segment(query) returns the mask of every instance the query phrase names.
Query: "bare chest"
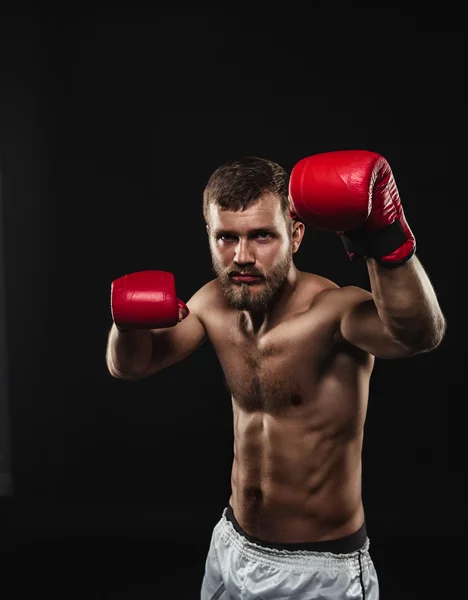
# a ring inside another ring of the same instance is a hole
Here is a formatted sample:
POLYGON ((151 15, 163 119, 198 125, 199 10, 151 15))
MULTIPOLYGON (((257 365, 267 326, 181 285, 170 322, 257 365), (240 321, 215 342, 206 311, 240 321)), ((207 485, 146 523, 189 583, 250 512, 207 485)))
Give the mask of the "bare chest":
POLYGON ((288 326, 280 325, 267 335, 260 337, 249 335, 234 325, 225 328, 223 336, 216 335, 211 338, 223 369, 226 385, 238 405, 247 412, 261 411, 273 414, 278 414, 305 403, 313 385, 315 373, 323 361, 332 340, 331 332, 319 327, 310 327, 305 331, 304 324, 291 322, 288 326))

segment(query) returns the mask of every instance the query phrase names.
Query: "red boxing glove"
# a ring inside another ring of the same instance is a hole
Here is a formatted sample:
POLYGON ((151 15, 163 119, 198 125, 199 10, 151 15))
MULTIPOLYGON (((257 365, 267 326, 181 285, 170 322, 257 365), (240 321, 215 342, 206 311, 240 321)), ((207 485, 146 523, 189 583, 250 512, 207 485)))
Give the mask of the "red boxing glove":
POLYGON ((179 321, 179 308, 185 309, 189 313, 188 308, 176 295, 175 282, 173 274, 165 271, 149 270, 124 275, 111 283, 111 310, 113 319, 117 327, 121 329, 155 329, 175 326, 179 321))
POLYGON ((390 167, 386 159, 377 153, 363 150, 345 150, 319 154, 304 158, 295 165, 291 173, 289 184, 289 191, 291 206, 291 217, 300 219, 307 225, 338 233, 341 237, 349 257, 354 260, 360 256, 375 258, 382 265, 391 267, 405 262, 414 254, 416 247, 415 238, 406 221, 395 181, 390 167))

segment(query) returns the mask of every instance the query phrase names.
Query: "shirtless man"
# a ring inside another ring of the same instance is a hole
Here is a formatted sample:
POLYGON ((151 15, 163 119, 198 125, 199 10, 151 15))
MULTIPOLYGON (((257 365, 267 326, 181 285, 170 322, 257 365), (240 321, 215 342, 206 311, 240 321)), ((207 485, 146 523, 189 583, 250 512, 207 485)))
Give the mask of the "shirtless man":
POLYGON ((281 166, 253 156, 223 165, 211 175, 204 192, 204 213, 216 278, 200 288, 186 304, 177 298, 173 274, 162 271, 143 271, 121 277, 112 284, 111 305, 114 322, 109 333, 106 358, 110 374, 120 379, 136 380, 147 377, 185 358, 207 340, 213 344, 233 400, 234 453, 229 501, 213 531, 201 591, 201 600, 379 599, 379 582, 370 552, 361 493, 361 457, 370 378, 375 360, 408 357, 435 349, 444 337, 446 323, 430 280, 415 253, 415 239, 405 219, 394 178, 386 160, 376 153, 364 151, 339 151, 310 156, 296 163, 289 177, 281 166), (339 233, 350 258, 366 258, 372 292, 353 286, 340 287, 325 277, 297 270, 293 260, 308 225, 339 233))

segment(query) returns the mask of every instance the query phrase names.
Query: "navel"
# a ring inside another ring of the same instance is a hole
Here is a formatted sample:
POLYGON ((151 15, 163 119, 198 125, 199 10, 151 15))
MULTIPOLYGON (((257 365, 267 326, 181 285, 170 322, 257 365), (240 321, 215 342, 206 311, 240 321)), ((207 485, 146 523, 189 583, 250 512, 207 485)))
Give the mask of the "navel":
POLYGON ((260 488, 256 487, 248 487, 244 489, 244 496, 247 501, 254 502, 261 502, 263 499, 263 492, 260 488))
POLYGON ((302 400, 300 396, 296 395, 294 395, 291 397, 291 401, 292 405, 297 406, 301 404, 302 404, 302 400))

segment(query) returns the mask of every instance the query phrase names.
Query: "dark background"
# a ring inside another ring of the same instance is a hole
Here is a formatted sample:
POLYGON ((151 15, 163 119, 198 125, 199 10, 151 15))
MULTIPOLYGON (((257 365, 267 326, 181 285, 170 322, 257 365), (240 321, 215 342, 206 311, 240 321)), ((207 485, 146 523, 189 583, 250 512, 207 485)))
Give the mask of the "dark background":
MULTIPOLYGON (((209 344, 170 369, 137 384, 113 380, 105 369, 105 346, 111 321, 109 303, 110 281, 129 271, 159 268, 175 272, 178 296, 186 300, 213 275, 201 208, 203 187, 212 171, 227 159, 252 154, 275 160, 289 169, 303 156, 329 150, 363 148, 383 153, 392 166, 408 220, 417 239, 419 257, 432 280, 448 322, 447 337, 435 352, 405 360, 377 361, 372 381, 364 451, 364 496, 371 549, 380 578, 382 599, 450 597, 463 589, 463 539, 467 533, 465 423, 462 417, 466 395, 464 285, 466 100, 464 89, 467 44, 465 31, 425 31, 419 15, 383 7, 362 22, 366 11, 349 6, 337 25, 335 5, 309 15, 231 7, 143 10, 134 5, 130 9, 48 12, 4 8, 0 22, 0 127, 6 332, 4 368, 8 400, 12 491, 0 499, 2 599, 27 598, 31 590, 63 598, 101 599, 198 598, 211 531, 228 499, 232 453, 231 407, 216 357, 209 344)), ((308 230, 295 264, 300 268, 325 275, 340 284, 368 285, 366 265, 348 261, 338 236, 308 230)))

